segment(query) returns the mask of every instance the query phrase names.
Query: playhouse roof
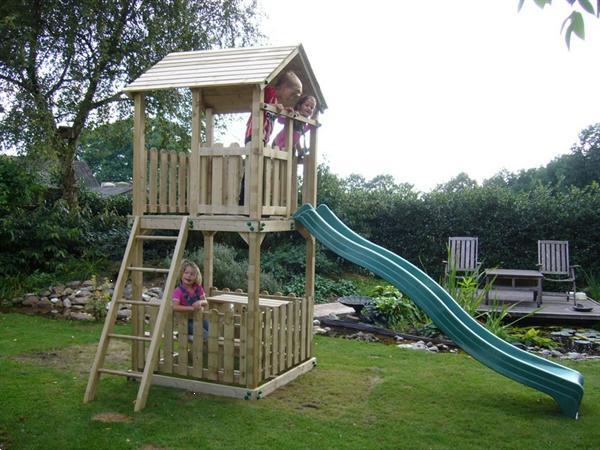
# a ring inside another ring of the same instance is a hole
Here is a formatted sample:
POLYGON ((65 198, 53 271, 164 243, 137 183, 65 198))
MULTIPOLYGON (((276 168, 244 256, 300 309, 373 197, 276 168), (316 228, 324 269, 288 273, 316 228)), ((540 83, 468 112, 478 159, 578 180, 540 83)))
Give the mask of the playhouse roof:
POLYGON ((216 113, 243 112, 249 111, 252 97, 252 89, 257 85, 263 86, 269 83, 285 70, 293 70, 303 82, 304 93, 315 96, 318 100, 319 108, 322 112, 327 106, 302 45, 293 46, 263 47, 224 49, 170 53, 126 87, 124 91, 128 93, 154 90, 180 88, 202 88, 203 102, 214 109, 216 113))

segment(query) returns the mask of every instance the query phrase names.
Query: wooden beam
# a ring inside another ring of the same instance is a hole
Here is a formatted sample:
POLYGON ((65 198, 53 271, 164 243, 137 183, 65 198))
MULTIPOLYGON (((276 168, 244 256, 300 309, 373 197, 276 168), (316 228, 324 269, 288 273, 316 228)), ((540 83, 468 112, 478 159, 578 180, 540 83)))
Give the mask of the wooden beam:
POLYGON ((205 113, 205 122, 206 146, 210 147, 214 145, 214 116, 212 108, 206 108, 205 113))
POLYGON ((260 338, 261 310, 259 304, 260 280, 260 248, 262 240, 261 233, 249 233, 248 238, 249 253, 248 280, 248 314, 246 344, 246 378, 248 387, 253 388, 257 386, 260 381, 260 374, 259 370, 260 360, 260 338))
POLYGON ((134 216, 140 216, 146 211, 146 160, 145 137, 145 99, 143 91, 134 93, 134 126, 133 149, 133 203, 132 208, 134 216))
POLYGON ((263 100, 264 94, 262 89, 256 87, 253 91, 252 116, 252 137, 250 154, 249 159, 250 168, 248 184, 249 194, 249 214, 251 219, 260 219, 262 215, 262 173, 263 159, 264 117, 263 111, 260 109, 260 105, 263 100))
POLYGON ((213 287, 214 267, 214 237, 216 233, 215 231, 204 231, 202 232, 204 239, 204 265, 203 284, 207 293, 211 289, 209 288, 213 287))
POLYGON ((189 164, 188 193, 188 209, 191 216, 198 216, 198 206, 200 202, 199 193, 200 195, 200 158, 199 154, 201 145, 201 120, 202 108, 201 89, 192 89, 192 125, 191 152, 189 164))

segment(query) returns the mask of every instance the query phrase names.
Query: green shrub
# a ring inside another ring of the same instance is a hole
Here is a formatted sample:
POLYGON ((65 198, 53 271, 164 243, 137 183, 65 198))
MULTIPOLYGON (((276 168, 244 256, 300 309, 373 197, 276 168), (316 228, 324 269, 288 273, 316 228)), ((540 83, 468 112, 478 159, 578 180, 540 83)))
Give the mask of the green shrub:
MULTIPOLYGON (((327 303, 336 298, 356 294, 356 286, 352 281, 343 279, 339 280, 330 279, 317 274, 315 280, 315 303, 327 303)), ((284 294, 294 293, 298 296, 305 296, 305 279, 304 275, 295 275, 290 282, 284 285, 283 290, 284 294)))
MULTIPOLYGON (((272 243, 270 247, 264 250, 261 254, 261 267, 267 272, 271 273, 279 280, 283 282, 288 281, 296 275, 304 274, 306 269, 306 246, 302 243, 280 239, 276 243, 272 243)), ((333 277, 339 276, 341 272, 341 265, 339 259, 323 249, 322 245, 317 244, 316 250, 315 269, 318 274, 333 277)))
MULTIPOLYGON (((233 247, 218 243, 214 245, 213 272, 213 285, 218 288, 241 289, 247 292, 247 279, 248 263, 247 259, 239 258, 236 251, 233 247)), ((272 293, 281 291, 281 285, 271 273, 261 271, 260 280, 260 290, 265 290, 272 293)), ((201 247, 194 250, 187 252, 185 257, 192 260, 197 263, 204 273, 204 249, 201 247)))
POLYGON ((372 305, 368 305, 363 310, 363 315, 367 320, 396 331, 405 332, 417 332, 427 328, 430 335, 434 330, 431 326, 431 320, 408 298, 404 297, 402 293, 394 287, 389 285, 383 285, 376 287, 375 292, 376 296, 372 305))

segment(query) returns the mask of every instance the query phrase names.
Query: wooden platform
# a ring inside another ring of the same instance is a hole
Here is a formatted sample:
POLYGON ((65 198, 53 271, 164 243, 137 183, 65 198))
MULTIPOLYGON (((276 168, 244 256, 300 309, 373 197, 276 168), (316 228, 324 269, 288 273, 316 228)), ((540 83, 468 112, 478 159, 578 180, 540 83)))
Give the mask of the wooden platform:
POLYGON ((552 292, 543 292, 542 297, 542 303, 539 308, 536 305, 532 292, 495 289, 489 292, 490 304, 486 305, 483 301, 478 309, 479 313, 499 308, 504 305, 511 305, 507 315, 513 318, 523 317, 534 312, 532 318, 544 320, 553 320, 579 322, 593 322, 600 321, 600 303, 594 300, 578 300, 577 303, 585 307, 590 307, 593 309, 588 312, 577 311, 573 309, 573 301, 566 301, 566 294, 560 294, 552 292))

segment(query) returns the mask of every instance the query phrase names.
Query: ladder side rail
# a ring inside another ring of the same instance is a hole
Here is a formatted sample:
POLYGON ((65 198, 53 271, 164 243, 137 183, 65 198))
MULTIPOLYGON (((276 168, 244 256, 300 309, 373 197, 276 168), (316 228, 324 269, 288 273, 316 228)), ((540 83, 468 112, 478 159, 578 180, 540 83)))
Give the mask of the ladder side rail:
POLYGON ((136 243, 136 236, 140 230, 140 217, 136 216, 134 220, 118 276, 109 310, 105 320, 95 357, 91 368, 84 398, 85 403, 89 402, 94 399, 100 374, 99 371, 103 364, 108 346, 109 336, 115 324, 120 305, 119 300, 122 298, 128 272, 127 267, 129 266, 131 257, 136 243))
MULTIPOLYGON (((172 308, 171 295, 177 281, 177 270, 180 264, 184 251, 188 233, 188 222, 187 217, 182 219, 179 231, 178 238, 173 255, 169 272, 163 293, 163 297, 161 303, 156 322, 155 329, 148 351, 146 362, 134 408, 136 412, 142 410, 145 406, 151 382, 152 375, 158 361, 158 357, 167 315, 166 308, 172 308)), ((173 339, 170 335, 166 339, 173 339)))

